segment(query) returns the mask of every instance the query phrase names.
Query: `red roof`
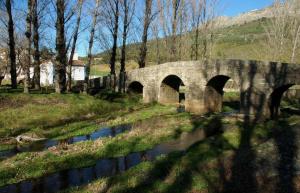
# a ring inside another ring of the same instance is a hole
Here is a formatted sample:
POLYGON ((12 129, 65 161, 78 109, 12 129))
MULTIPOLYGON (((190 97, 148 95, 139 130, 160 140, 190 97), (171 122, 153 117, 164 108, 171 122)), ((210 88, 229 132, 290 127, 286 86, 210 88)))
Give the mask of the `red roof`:
POLYGON ((85 66, 84 62, 80 60, 73 60, 73 66, 85 66))

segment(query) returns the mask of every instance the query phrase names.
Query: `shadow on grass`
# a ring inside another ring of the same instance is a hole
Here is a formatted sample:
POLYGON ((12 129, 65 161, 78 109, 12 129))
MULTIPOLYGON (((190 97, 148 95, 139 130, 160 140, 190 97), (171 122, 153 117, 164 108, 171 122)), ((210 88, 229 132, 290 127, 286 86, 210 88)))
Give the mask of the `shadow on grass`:
POLYGON ((142 176, 146 176, 134 187, 128 187, 127 179, 122 177, 110 178, 106 186, 101 192, 115 192, 119 193, 140 192, 154 192, 173 193, 177 192, 180 193, 189 191, 193 185, 194 181, 194 172, 198 173, 203 179, 212 180, 210 183, 213 184, 213 180, 207 176, 199 166, 199 164, 204 163, 208 160, 212 159, 222 152, 225 149, 231 149, 234 147, 228 143, 226 139, 222 137, 222 132, 223 130, 220 116, 213 116, 207 121, 200 121, 198 116, 192 118, 195 129, 200 127, 204 129, 205 136, 210 137, 205 140, 201 140, 183 152, 175 152, 154 162, 154 167, 142 176))
POLYGON ((274 128, 273 135, 277 148, 277 149, 279 156, 279 162, 277 166, 278 176, 277 188, 276 192, 281 193, 283 192, 288 193, 295 193, 296 191, 295 187, 294 180, 296 176, 296 163, 297 151, 298 147, 297 146, 296 140, 297 132, 296 134, 295 128, 291 127, 285 119, 281 119, 283 120, 280 120, 278 126, 274 128))
MULTIPOLYGON (((232 147, 228 141, 222 136, 216 136, 207 140, 207 151, 197 148, 203 142, 199 142, 184 153, 174 153, 160 160, 154 162, 153 168, 145 174, 143 179, 138 180, 137 184, 133 185, 126 185, 129 179, 125 179, 111 178, 103 192, 115 192, 119 193, 132 192, 152 192, 169 193, 196 192, 229 193, 251 193, 266 192, 271 189, 275 192, 297 193, 294 182, 296 174, 295 162, 297 146, 296 145, 296 135, 295 130, 291 128, 286 120, 275 122, 278 128, 274 127, 264 129, 270 129, 273 134, 271 136, 275 142, 274 146, 277 150, 275 157, 279 159, 276 163, 275 174, 267 173, 266 176, 260 176, 260 171, 264 168, 258 168, 257 162, 257 157, 253 141, 257 127, 263 123, 266 110, 266 104, 270 103, 269 93, 258 90, 255 86, 256 75, 258 66, 254 63, 250 62, 248 76, 241 72, 244 70, 244 63, 240 67, 241 71, 240 75, 241 93, 241 106, 244 116, 238 132, 240 137, 237 148, 232 147), (269 180, 271 174, 278 178, 275 184, 271 182, 267 188, 263 182, 269 180), (230 156, 222 156, 225 150, 230 150, 230 156), (195 183, 204 187, 194 191, 195 183), (241 88, 246 81, 248 88, 241 88), (200 176, 201 180, 194 179, 200 176), (201 163, 205 164, 201 168, 201 163), (265 177, 269 179, 261 179, 265 177)), ((278 63, 273 63, 270 68, 270 72, 266 75, 266 79, 270 81, 270 85, 275 91, 277 86, 285 84, 286 72, 286 65, 283 64, 277 68, 278 63), (274 78, 276 82, 271 82, 274 78)), ((275 108, 270 108, 271 115, 278 114, 279 105, 275 106, 275 108)), ((211 124, 218 124, 218 120, 213 119, 211 124)), ((236 103, 231 107, 237 107, 236 103)), ((275 104, 269 104, 273 107, 275 104)))

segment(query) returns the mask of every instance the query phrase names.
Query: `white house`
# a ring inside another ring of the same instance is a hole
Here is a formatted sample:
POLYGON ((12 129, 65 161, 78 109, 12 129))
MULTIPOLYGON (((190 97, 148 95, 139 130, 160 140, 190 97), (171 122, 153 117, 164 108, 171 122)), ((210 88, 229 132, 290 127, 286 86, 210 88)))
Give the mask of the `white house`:
POLYGON ((72 69, 72 79, 76 81, 80 80, 84 80, 85 79, 85 75, 86 69, 85 65, 82 61, 78 60, 74 60, 73 62, 72 69))
MULTIPOLYGON (((40 83, 42 86, 46 86, 53 85, 55 80, 54 78, 55 74, 54 65, 52 61, 46 61, 40 65, 40 83)), ((72 73, 72 80, 77 81, 84 80, 85 76, 85 65, 82 61, 78 60, 78 55, 76 54, 75 53, 73 58, 72 73)), ((33 78, 34 70, 34 69, 32 66, 30 69, 30 77, 33 78)))
MULTIPOLYGON (((50 61, 49 61, 42 63, 40 66, 40 83, 42 86, 46 86, 53 85, 54 83, 54 64, 50 61)), ((30 77, 33 78, 34 70, 34 69, 32 66, 30 69, 30 77)))

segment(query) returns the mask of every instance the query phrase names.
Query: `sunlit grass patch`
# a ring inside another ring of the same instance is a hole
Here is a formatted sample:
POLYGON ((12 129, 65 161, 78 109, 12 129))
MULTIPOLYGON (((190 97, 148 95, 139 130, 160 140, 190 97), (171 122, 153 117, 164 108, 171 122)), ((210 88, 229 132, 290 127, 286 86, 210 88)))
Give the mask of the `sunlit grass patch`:
POLYGON ((130 154, 128 153, 142 151, 152 148, 155 145, 168 140, 174 139, 181 130, 181 126, 191 124, 187 116, 188 115, 180 116, 176 115, 172 116, 165 115, 163 116, 158 116, 140 121, 144 123, 134 125, 132 130, 116 136, 115 138, 104 138, 94 141, 87 141, 69 145, 64 148, 57 147, 52 149, 34 153, 21 153, 11 158, 5 160, 1 162, 0 171, 0 186, 8 183, 12 183, 29 178, 34 178, 57 171, 63 170, 63 169, 89 166, 96 163, 98 159, 106 157, 115 157, 130 154), (144 127, 150 123, 153 127, 144 127))
POLYGON ((4 137, 13 136, 32 130, 37 130, 44 131, 48 128, 62 125, 83 120, 88 120, 103 115, 112 114, 116 114, 120 111, 128 110, 132 106, 137 105, 137 103, 131 101, 125 97, 121 100, 116 102, 111 102, 94 98, 95 97, 84 95, 76 95, 72 94, 58 95, 54 94, 46 95, 5 94, 0 96, 14 105, 12 108, 5 108, 0 111, 0 136, 4 137))
MULTIPOLYGON (((232 150, 232 146, 227 144, 226 140, 231 140, 224 134, 204 140, 193 146, 185 154, 178 152, 171 153, 167 156, 162 156, 153 162, 145 162, 140 164, 120 175, 114 177, 97 180, 89 184, 89 185, 78 188, 72 188, 64 192, 75 192, 79 193, 84 192, 92 192, 96 190, 100 192, 109 187, 108 192, 120 193, 123 192, 154 192, 164 192, 172 190, 172 192, 181 192, 184 190, 204 190, 209 186, 208 181, 217 179, 218 175, 217 171, 213 169, 205 170, 203 169, 208 167, 204 166, 214 160, 225 152, 232 150)), ((229 131, 231 132, 235 133, 238 131, 229 131)))
MULTIPOLYGON (((224 133, 213 136, 194 145, 183 154, 179 152, 172 153, 167 156, 163 156, 152 162, 144 162, 117 176, 103 179, 97 180, 85 186, 68 189, 64 192, 73 192, 77 193, 101 191, 105 190, 110 193, 135 192, 181 192, 206 191, 220 188, 222 184, 223 171, 230 166, 230 160, 239 147, 241 139, 242 123, 231 123, 232 129, 227 129, 224 133)), ((268 121, 264 123, 259 123, 254 127, 254 131, 251 137, 253 144, 252 148, 260 154, 266 149, 272 149, 273 145, 269 141, 272 129, 276 126, 280 126, 280 122, 272 121, 268 121), (256 143, 264 141, 263 143, 256 143)))

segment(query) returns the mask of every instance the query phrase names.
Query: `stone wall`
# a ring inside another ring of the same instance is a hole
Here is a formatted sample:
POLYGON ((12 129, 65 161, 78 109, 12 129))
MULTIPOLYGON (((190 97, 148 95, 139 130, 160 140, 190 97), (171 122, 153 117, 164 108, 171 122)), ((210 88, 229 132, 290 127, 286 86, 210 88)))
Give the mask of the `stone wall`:
POLYGON ((126 81, 126 89, 132 82, 137 81, 143 85, 143 98, 146 103, 154 101, 158 101, 162 103, 174 103, 179 96, 179 90, 170 89, 169 85, 162 84, 166 77, 172 75, 178 77, 185 86, 185 106, 187 111, 198 113, 203 113, 211 111, 219 111, 222 103, 222 92, 218 91, 219 87, 224 87, 222 80, 218 81, 219 78, 229 77, 232 83, 230 89, 244 93, 243 106, 247 111, 252 112, 256 109, 262 108, 264 112, 267 112, 269 98, 274 89, 287 84, 293 84, 300 85, 300 66, 295 64, 290 64, 270 62, 234 60, 213 60, 208 62, 194 61, 182 61, 162 64, 141 69, 137 69, 127 72, 126 81), (212 78, 216 78, 220 85, 208 89, 207 85, 212 78), (262 103, 261 105, 256 103, 262 103), (252 106, 250 111, 250 106, 252 106))

